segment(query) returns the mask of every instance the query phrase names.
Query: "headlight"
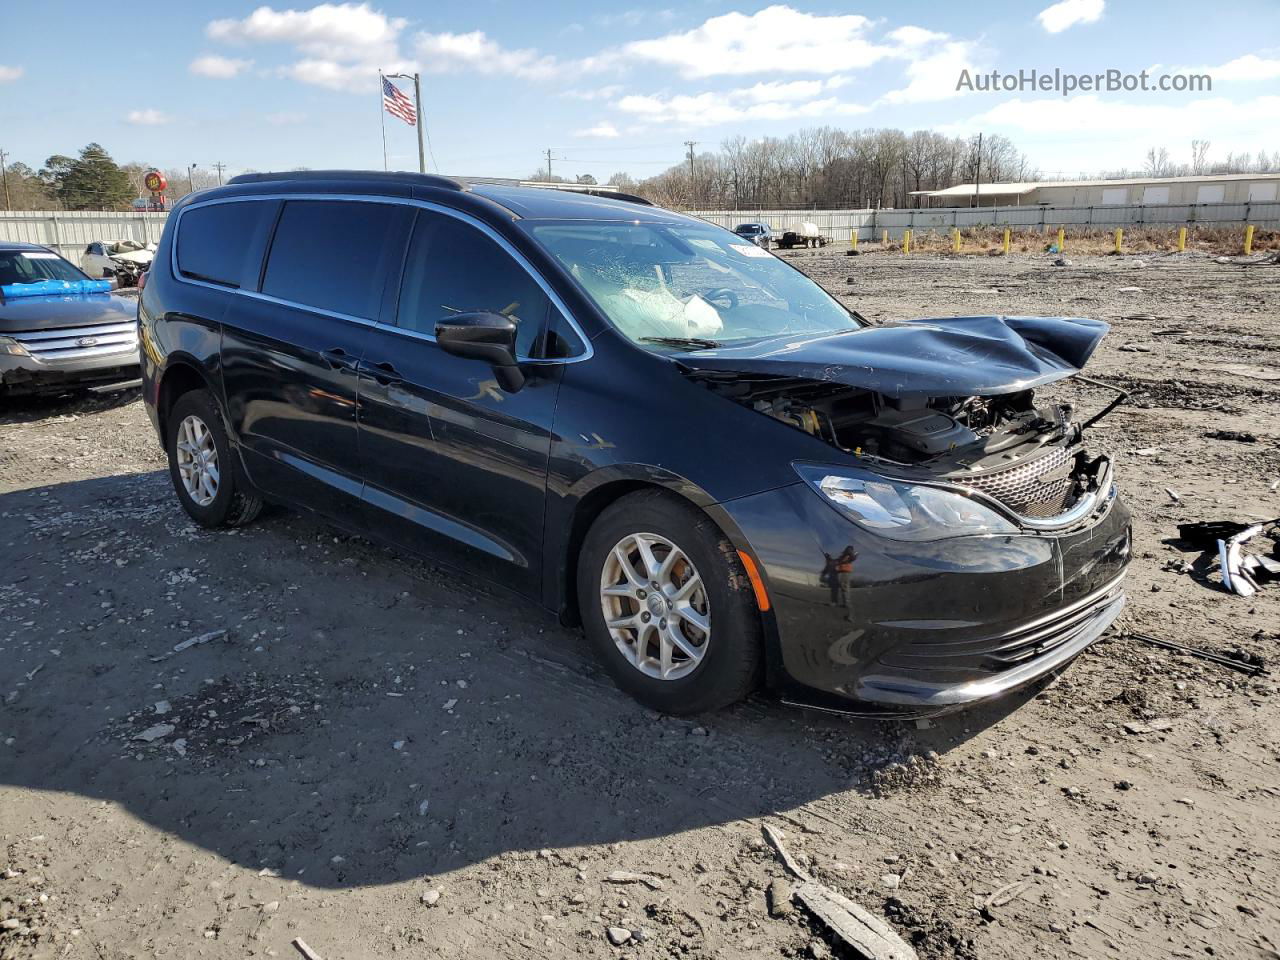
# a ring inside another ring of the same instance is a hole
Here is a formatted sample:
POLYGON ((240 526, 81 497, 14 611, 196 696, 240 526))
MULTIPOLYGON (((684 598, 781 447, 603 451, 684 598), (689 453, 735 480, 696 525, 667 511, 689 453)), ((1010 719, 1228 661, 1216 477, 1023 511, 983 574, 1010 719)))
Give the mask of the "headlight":
POLYGON ((24 345, 9 337, 0 337, 0 355, 23 356, 30 355, 24 345))
POLYGON ((932 487, 890 480, 872 474, 850 469, 813 464, 794 464, 794 468, 805 481, 839 512, 863 528, 886 538, 909 541, 925 541, 978 534, 1016 534, 1020 529, 1001 515, 967 496, 932 487))

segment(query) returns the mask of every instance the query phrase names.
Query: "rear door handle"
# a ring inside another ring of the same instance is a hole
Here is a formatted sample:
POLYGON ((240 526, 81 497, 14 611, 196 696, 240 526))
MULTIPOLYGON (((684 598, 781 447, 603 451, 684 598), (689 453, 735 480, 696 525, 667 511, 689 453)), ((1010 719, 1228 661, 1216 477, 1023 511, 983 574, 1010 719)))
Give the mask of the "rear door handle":
POLYGON ((391 362, 386 361, 373 364, 362 361, 358 366, 359 372, 374 379, 378 383, 384 385, 402 382, 404 378, 395 368, 391 362))
POLYGON ((357 372, 359 363, 358 359, 340 347, 335 347, 322 352, 322 356, 329 367, 336 370, 350 372, 357 372))

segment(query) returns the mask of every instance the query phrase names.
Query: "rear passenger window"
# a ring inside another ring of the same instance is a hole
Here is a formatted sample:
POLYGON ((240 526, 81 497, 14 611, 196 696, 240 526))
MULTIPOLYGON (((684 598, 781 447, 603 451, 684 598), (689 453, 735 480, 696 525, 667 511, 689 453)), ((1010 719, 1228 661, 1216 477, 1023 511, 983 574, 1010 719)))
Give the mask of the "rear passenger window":
POLYGON ((371 320, 377 317, 388 265, 401 256, 409 214, 405 206, 351 201, 286 201, 270 248, 262 292, 282 299, 333 312, 371 320))
POLYGON ((422 210, 418 217, 405 265, 397 322, 403 328, 434 335, 436 323, 458 313, 480 311, 504 314, 517 322, 517 355, 525 358, 535 355, 535 347, 550 310, 554 309, 544 291, 529 272, 489 236, 453 217, 422 210))
POLYGON ((178 271, 185 277, 237 288, 256 288, 266 236, 279 205, 273 201, 244 201, 213 204, 191 208, 182 214, 176 244, 178 271))

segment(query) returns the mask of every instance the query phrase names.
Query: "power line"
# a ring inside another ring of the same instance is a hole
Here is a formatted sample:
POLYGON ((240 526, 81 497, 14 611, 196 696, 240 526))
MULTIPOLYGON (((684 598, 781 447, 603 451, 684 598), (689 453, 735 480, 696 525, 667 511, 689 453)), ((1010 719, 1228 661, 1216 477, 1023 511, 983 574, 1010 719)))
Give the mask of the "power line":
POLYGON ((218 178, 218 185, 223 186, 223 172, 227 166, 221 162, 217 162, 212 165, 217 172, 218 178))

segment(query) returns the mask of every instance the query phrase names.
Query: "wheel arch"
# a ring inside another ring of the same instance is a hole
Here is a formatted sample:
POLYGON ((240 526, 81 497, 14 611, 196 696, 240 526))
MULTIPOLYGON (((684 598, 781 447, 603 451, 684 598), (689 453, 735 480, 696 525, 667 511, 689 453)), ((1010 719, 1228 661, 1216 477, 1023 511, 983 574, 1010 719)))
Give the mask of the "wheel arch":
MULTIPOLYGON (((581 625, 577 592, 578 562, 582 545, 591 526, 604 510, 623 497, 646 490, 656 490, 686 502, 705 513, 736 549, 755 559, 749 543, 728 512, 718 506, 704 490, 682 477, 645 468, 640 472, 610 470, 608 476, 599 477, 576 497, 567 524, 563 527, 567 532, 549 566, 556 572, 553 582, 553 606, 562 624, 573 627, 581 625)), ((757 602, 756 611, 760 621, 765 649, 765 682, 772 685, 779 664, 777 626, 773 608, 761 609, 757 602)))
POLYGON ((183 355, 176 355, 169 358, 159 382, 156 401, 156 414, 162 442, 167 442, 168 419, 174 405, 181 396, 194 390, 207 389, 216 399, 217 393, 211 380, 201 365, 193 358, 183 355))

